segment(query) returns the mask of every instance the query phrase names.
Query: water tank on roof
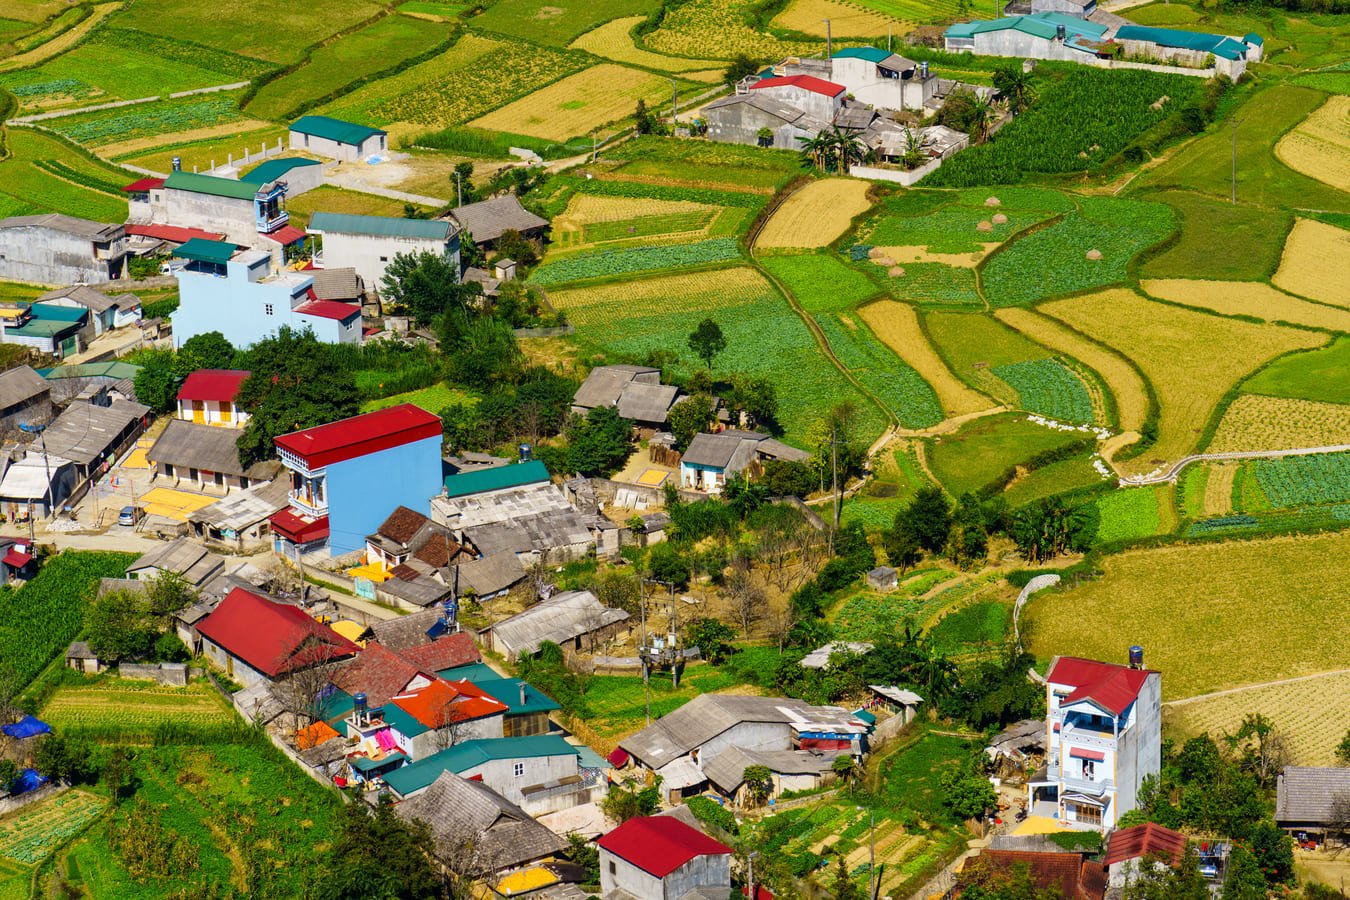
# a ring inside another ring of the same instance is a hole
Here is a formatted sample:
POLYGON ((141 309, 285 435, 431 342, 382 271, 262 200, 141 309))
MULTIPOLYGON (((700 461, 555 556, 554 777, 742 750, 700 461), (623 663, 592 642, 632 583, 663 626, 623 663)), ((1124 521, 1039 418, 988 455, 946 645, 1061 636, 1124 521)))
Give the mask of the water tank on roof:
POLYGON ((929 77, 929 65, 927 61, 921 61, 919 65, 921 78, 926 79, 929 77))
POLYGON ((532 446, 527 443, 522 443, 518 445, 519 461, 522 462, 528 462, 532 460, 532 446))
POLYGON ((173 156, 171 162, 172 170, 175 172, 179 172, 182 168, 181 161, 181 157, 177 156, 173 156))
POLYGON ((1066 37, 1066 29, 1064 25, 1061 24, 1056 26, 1056 37, 1058 41, 1063 42, 1066 37))
POLYGON ((358 723, 365 721, 367 713, 367 695, 361 691, 353 695, 354 709, 354 717, 358 723))
POLYGON ((1129 648, 1128 655, 1130 668, 1141 669, 1144 667, 1144 650, 1142 646, 1134 645, 1129 648))

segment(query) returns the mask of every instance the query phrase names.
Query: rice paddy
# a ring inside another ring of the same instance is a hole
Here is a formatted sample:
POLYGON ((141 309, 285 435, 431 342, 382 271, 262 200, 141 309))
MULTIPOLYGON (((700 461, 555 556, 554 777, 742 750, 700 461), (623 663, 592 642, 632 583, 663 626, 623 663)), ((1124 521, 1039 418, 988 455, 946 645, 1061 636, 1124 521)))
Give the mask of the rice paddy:
POLYGON ((835 38, 873 38, 905 33, 912 28, 912 24, 844 0, 792 0, 772 21, 773 26, 820 38, 826 37, 825 20, 829 20, 831 32, 835 38))
POLYGON ((760 59, 777 59, 790 55, 804 55, 818 49, 818 42, 785 41, 752 26, 747 21, 750 4, 744 0, 691 0, 668 8, 659 28, 644 38, 647 49, 663 54, 698 59, 714 55, 720 59, 730 59, 741 53, 760 59), (716 54, 711 53, 712 48, 718 49, 716 54))
POLYGON ((1243 393, 1226 410, 1205 452, 1212 453, 1263 450, 1277 450, 1350 444, 1350 405, 1335 404, 1243 393))
POLYGON ((1276 156, 1292 169, 1343 191, 1350 191, 1350 95, 1334 95, 1280 140, 1275 149, 1276 156))
POLYGON ((1301 219, 1296 222, 1287 239, 1280 267, 1271 280, 1277 287, 1310 299, 1350 309, 1350 292, 1347 288, 1347 274, 1350 270, 1350 232, 1315 220, 1301 219))
POLYGON ((969 387, 956 377, 935 351, 919 324, 918 315, 912 306, 892 300, 884 300, 864 306, 858 313, 881 341, 924 377, 933 388, 946 415, 952 417, 988 409, 993 404, 989 398, 969 387))
POLYGON ((773 212, 756 239, 756 246, 762 249, 785 248, 818 248, 827 246, 846 232, 855 218, 871 207, 868 199, 869 183, 861 180, 836 178, 814 181, 789 196, 786 201, 773 212))
POLYGON ((695 80, 710 80, 702 74, 710 71, 712 80, 720 80, 720 72, 725 66, 724 61, 682 58, 654 53, 639 47, 633 41, 632 30, 645 20, 645 16, 631 16, 610 21, 582 35, 572 42, 569 48, 586 51, 602 58, 629 65, 666 72, 679 73, 695 80))
POLYGON ((1141 285, 1148 294, 1165 300, 1230 316, 1248 316, 1271 322, 1280 322, 1314 328, 1350 332, 1350 311, 1300 299, 1262 282, 1229 282, 1170 279, 1166 280, 1142 281, 1141 285))
POLYGON ((682 200, 618 197, 579 193, 573 196, 564 212, 553 219, 551 239, 559 247, 577 247, 615 241, 646 239, 658 236, 672 241, 691 242, 706 237, 713 222, 724 207, 682 200))
POLYGON ((516 101, 469 122, 469 126, 559 141, 575 136, 591 134, 592 130, 631 116, 638 100, 645 100, 649 106, 658 106, 670 93, 671 85, 665 77, 609 63, 603 63, 538 89, 516 101))

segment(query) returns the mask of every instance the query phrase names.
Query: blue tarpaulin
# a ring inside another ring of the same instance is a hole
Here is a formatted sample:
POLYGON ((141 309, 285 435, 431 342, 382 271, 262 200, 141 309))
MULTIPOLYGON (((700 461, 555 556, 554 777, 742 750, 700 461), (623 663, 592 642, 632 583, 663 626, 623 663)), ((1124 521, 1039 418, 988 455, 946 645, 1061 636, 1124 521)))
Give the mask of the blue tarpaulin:
POLYGON ((35 789, 48 782, 48 778, 41 775, 33 769, 29 768, 22 770, 10 787, 11 794, 16 795, 22 794, 35 789))
POLYGON ((30 715, 13 724, 0 727, 0 731, 10 737, 22 739, 41 734, 49 733, 51 729, 49 725, 30 715))

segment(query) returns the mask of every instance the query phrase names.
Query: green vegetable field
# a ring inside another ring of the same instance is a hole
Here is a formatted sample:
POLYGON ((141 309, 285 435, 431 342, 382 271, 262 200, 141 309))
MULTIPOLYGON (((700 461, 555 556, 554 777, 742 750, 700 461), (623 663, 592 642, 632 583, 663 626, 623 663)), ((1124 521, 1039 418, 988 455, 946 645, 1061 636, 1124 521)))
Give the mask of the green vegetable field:
POLYGON ((1087 389, 1077 375, 1055 359, 1044 359, 1007 364, 993 368, 993 373, 1008 383, 1018 393, 1023 409, 1061 421, 1073 424, 1087 424, 1093 421, 1092 403, 1087 389))

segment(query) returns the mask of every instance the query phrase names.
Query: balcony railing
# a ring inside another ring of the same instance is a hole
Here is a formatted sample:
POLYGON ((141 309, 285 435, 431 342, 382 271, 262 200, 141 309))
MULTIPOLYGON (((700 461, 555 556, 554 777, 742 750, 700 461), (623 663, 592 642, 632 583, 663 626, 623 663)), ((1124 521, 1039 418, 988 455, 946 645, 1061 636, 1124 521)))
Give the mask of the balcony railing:
POLYGON ((1115 783, 1113 779, 1086 779, 1076 776, 1065 776, 1060 779, 1062 791, 1076 792, 1098 797, 1104 793, 1114 791, 1115 783))
POLYGON ((258 232, 265 234, 275 231, 288 223, 289 219, 289 213, 283 210, 270 217, 260 214, 255 217, 255 225, 258 232))
POLYGON ((327 515, 328 509, 326 502, 317 501, 312 495, 298 492, 292 490, 288 495, 289 503, 308 515, 315 517, 321 517, 327 515))
POLYGON ((1066 723, 1061 727, 1060 738, 1062 743, 1113 751, 1117 749, 1117 737, 1111 732, 1066 723))

